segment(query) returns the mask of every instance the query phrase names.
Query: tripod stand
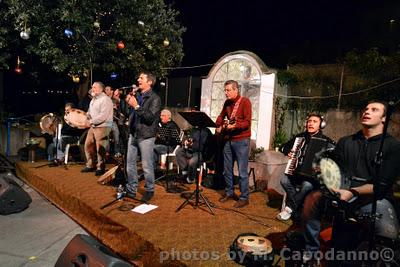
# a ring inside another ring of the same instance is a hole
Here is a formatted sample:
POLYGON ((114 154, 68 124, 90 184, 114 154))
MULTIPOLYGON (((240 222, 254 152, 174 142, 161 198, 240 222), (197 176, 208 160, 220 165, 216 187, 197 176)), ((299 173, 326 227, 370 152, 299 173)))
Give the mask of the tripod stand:
POLYGON ((202 138, 203 138, 202 134, 203 130, 207 127, 216 127, 215 123, 203 112, 193 111, 195 112, 179 112, 180 115, 193 126, 196 127, 199 135, 198 146, 198 160, 197 165, 198 169, 200 169, 199 173, 196 177, 195 181, 196 185, 196 188, 190 195, 176 210, 176 212, 180 211, 184 207, 195 197, 195 202, 194 206, 196 209, 199 205, 199 199, 201 198, 208 208, 211 214, 215 215, 210 204, 200 191, 200 186, 201 178, 203 167, 200 167, 200 162, 202 158, 201 156, 204 149, 204 145, 202 143, 202 138))

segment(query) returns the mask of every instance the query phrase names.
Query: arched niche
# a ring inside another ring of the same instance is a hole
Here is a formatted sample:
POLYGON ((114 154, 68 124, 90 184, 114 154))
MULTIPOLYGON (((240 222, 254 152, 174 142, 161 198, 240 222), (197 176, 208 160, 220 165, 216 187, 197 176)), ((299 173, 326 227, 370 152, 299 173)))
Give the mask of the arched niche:
POLYGON ((252 104, 252 120, 251 139, 255 140, 257 147, 263 147, 268 150, 271 142, 271 138, 273 111, 273 97, 276 81, 276 71, 268 68, 262 60, 258 56, 251 52, 247 51, 236 51, 225 55, 213 66, 206 78, 202 79, 201 94, 201 110, 207 114, 215 121, 221 110, 224 102, 226 98, 224 92, 224 82, 231 79, 239 82, 241 95, 248 97, 252 104))

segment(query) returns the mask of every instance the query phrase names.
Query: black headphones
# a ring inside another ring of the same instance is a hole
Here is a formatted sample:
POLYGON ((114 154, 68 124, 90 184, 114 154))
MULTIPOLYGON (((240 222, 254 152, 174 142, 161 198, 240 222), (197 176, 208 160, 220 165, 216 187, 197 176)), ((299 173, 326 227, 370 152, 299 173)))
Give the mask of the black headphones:
POLYGON ((305 121, 305 127, 307 127, 307 121, 308 121, 310 117, 316 117, 320 118, 320 128, 321 130, 325 128, 327 124, 325 120, 324 116, 317 113, 310 113, 307 117, 305 121))

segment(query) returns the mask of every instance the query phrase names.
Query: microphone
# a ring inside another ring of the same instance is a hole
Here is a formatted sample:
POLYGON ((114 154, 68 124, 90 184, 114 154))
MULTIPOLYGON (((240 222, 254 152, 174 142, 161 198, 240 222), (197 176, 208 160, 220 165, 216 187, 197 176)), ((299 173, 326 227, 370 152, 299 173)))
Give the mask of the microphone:
POLYGON ((119 88, 120 90, 133 89, 133 91, 137 91, 138 89, 138 88, 134 83, 133 85, 127 86, 126 86, 119 88))

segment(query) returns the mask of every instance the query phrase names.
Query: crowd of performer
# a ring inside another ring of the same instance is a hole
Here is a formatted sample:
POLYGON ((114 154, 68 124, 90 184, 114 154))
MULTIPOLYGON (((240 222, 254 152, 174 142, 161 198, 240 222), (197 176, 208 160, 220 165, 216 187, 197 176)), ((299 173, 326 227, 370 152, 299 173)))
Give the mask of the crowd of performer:
MULTIPOLYGON (((387 107, 386 102, 374 101, 367 104, 361 116, 361 130, 353 135, 341 138, 337 144, 321 132, 326 124, 324 117, 317 113, 310 113, 305 122, 305 131, 297 135, 281 147, 280 151, 288 157, 289 162, 280 182, 285 192, 284 204, 276 219, 284 221, 291 219, 297 222, 303 222, 302 229, 306 251, 319 250, 320 223, 326 212, 327 202, 334 196, 341 201, 351 203, 352 211, 359 216, 371 212, 372 202, 377 199, 377 212, 381 216, 376 220, 375 229, 377 234, 394 240, 399 232, 399 223, 394 207, 392 186, 400 173, 400 142, 388 134, 386 136, 379 165, 379 173, 376 173, 376 158, 384 129, 387 107), (315 164, 317 157, 324 151, 329 151, 331 156, 348 173, 348 188, 334 188, 328 193, 320 186, 321 182, 316 177, 321 171, 315 164)), ((144 193, 140 200, 148 202, 155 194, 155 171, 159 165, 162 170, 167 169, 165 159, 165 154, 175 153, 180 174, 186 182, 193 183, 197 175, 198 166, 203 162, 215 160, 215 145, 211 131, 194 128, 190 134, 183 136, 182 131, 172 119, 171 111, 162 108, 160 98, 153 89, 157 78, 149 72, 141 72, 137 81, 137 91, 126 94, 117 89, 114 91, 100 82, 94 82, 90 91, 91 100, 87 112, 87 134, 84 147, 87 162, 81 172, 94 172, 97 176, 104 175, 106 154, 109 149, 109 136, 112 131, 113 152, 118 158, 125 154, 127 179, 125 188, 127 197, 136 198, 139 184, 138 168, 137 163, 140 159, 144 177, 144 193)), ((226 100, 215 123, 223 158, 222 172, 225 183, 225 193, 218 201, 223 202, 234 201, 234 208, 243 208, 249 204, 249 188, 248 165, 251 133, 252 107, 249 99, 241 95, 238 81, 228 80, 224 85, 226 100), (240 195, 235 194, 233 165, 236 160, 238 168, 238 182, 240 195)), ((58 149, 61 155, 66 139, 60 141, 61 145, 58 149)), ((62 135, 68 136, 65 130, 62 135)))

